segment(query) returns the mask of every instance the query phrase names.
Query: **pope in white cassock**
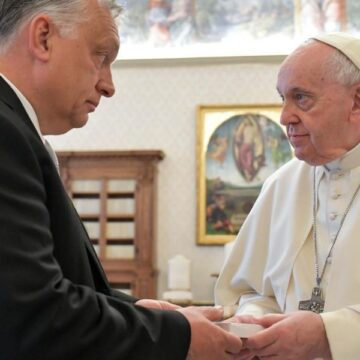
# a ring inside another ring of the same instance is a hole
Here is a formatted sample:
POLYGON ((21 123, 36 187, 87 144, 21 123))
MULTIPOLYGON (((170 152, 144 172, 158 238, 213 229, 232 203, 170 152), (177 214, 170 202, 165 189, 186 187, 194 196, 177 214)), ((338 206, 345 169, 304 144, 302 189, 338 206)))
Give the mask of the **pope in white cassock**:
POLYGON ((334 33, 318 36, 307 41, 286 58, 279 71, 277 89, 283 101, 281 123, 285 126, 296 157, 268 178, 256 203, 239 233, 231 254, 223 267, 215 289, 216 304, 229 305, 238 304, 236 316, 231 320, 239 322, 256 322, 267 328, 246 340, 246 348, 238 359, 266 358, 273 359, 313 359, 360 360, 360 131, 360 39, 341 33, 334 33))

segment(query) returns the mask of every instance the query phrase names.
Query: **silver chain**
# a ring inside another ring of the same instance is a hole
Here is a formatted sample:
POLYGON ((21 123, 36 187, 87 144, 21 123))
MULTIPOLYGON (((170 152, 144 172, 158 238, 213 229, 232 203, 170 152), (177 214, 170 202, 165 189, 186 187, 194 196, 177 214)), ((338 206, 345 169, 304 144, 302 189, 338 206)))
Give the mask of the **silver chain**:
POLYGON ((316 175, 316 165, 313 172, 313 235, 315 251, 315 260, 316 282, 319 289, 324 274, 326 269, 327 263, 337 239, 341 229, 346 217, 349 212, 352 205, 360 189, 360 183, 357 187, 341 219, 340 224, 335 236, 332 244, 328 253, 320 276, 318 248, 317 239, 317 224, 316 217, 318 208, 317 207, 317 198, 316 175))

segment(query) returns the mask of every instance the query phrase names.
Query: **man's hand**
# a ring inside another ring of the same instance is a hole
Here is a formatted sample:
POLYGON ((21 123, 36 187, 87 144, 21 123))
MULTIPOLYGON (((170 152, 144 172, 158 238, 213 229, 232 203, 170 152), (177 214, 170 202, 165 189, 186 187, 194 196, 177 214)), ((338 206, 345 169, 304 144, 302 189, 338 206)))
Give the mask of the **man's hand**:
MULTIPOLYGON (((331 354, 323 322, 320 315, 314 313, 309 311, 300 311, 285 315, 271 314, 256 319, 257 323, 267 328, 259 333, 247 339, 246 346, 249 352, 255 356, 264 357, 269 357, 274 360, 278 359, 285 360, 296 359, 300 360, 313 359, 319 357, 326 359, 331 359, 331 354)), ((244 359, 247 357, 238 357, 238 359, 244 359)))
POLYGON ((175 310, 179 308, 180 308, 180 306, 170 303, 166 301, 149 299, 140 299, 142 300, 138 300, 135 304, 136 305, 142 306, 147 308, 151 308, 163 310, 175 310))
POLYGON ((253 316, 254 315, 236 315, 234 316, 229 318, 225 320, 224 321, 224 322, 237 323, 257 324, 259 324, 259 322, 258 318, 253 316))
POLYGON ((236 355, 242 350, 242 342, 239 337, 223 330, 211 321, 220 321, 223 317, 223 308, 205 307, 188 307, 186 308, 177 309, 187 318, 191 327, 191 341, 189 350, 187 360, 231 360, 236 359, 236 355))
POLYGON ((154 308, 162 310, 176 310, 180 312, 186 317, 190 324, 191 328, 191 341, 187 360, 232 360, 237 358, 234 354, 238 354, 241 350, 242 346, 242 342, 238 337, 223 330, 218 326, 213 324, 212 321, 220 321, 223 317, 223 309, 211 307, 189 307, 183 308, 165 301, 148 299, 142 299, 136 302, 137 305, 149 308, 154 308))
MULTIPOLYGON (((234 316, 229 318, 225 320, 225 322, 236 323, 258 324, 259 324, 259 322, 257 318, 252 315, 236 315, 234 316)), ((255 354, 253 352, 246 348, 246 339, 243 339, 243 348, 239 354, 235 357, 235 360, 250 360, 255 358, 255 354)))

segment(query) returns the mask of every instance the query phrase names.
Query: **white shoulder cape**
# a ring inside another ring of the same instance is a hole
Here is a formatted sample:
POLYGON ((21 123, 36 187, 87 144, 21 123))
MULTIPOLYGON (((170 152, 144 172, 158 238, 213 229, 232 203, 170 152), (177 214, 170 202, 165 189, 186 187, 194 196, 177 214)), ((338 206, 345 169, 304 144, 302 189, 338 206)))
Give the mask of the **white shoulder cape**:
MULTIPOLYGON (((312 226, 312 167, 301 161, 293 159, 268 178, 252 210, 248 216, 239 233, 232 251, 222 270, 215 288, 215 303, 225 305, 232 305, 237 304, 241 295, 251 292, 255 292, 263 296, 275 297, 280 309, 284 310, 287 291, 294 262, 307 237, 312 226)), ((325 311, 335 310, 352 305, 353 310, 360 311, 360 292, 360 196, 353 204, 342 228, 334 248, 325 305, 325 311)))

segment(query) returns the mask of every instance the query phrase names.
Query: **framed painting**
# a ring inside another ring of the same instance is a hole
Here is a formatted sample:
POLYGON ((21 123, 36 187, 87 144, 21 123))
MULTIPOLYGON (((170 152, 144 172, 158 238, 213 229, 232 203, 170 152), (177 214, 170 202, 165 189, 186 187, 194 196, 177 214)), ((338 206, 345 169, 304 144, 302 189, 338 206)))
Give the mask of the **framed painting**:
POLYGON ((119 26, 120 36, 122 44, 119 59, 154 59, 207 57, 232 56, 262 54, 284 54, 284 43, 286 50, 295 32, 294 18, 295 6, 293 0, 225 0, 116 0, 124 7, 119 26), (243 46, 237 46, 240 42, 243 46))
POLYGON ((197 130, 197 183, 198 197, 197 201, 198 211, 197 231, 198 231, 197 241, 198 245, 222 245, 234 239, 255 201, 266 178, 292 158, 292 150, 285 133, 284 129, 279 122, 281 106, 275 105, 260 105, 238 106, 202 106, 198 107, 197 130))
POLYGON ((302 40, 322 32, 346 31, 354 35, 358 35, 360 30, 360 22, 359 18, 360 2, 355 0, 248 0, 115 0, 125 8, 119 24, 121 43, 120 59, 161 59, 244 56, 286 55, 302 40))

